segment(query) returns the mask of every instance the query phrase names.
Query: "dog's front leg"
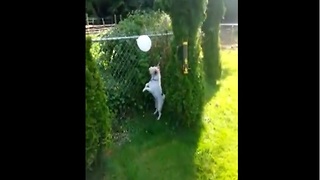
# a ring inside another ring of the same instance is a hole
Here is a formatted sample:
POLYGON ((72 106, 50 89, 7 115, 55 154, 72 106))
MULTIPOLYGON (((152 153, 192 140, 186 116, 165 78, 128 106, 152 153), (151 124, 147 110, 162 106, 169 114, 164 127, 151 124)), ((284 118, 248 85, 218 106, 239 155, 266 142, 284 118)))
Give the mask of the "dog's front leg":
POLYGON ((147 87, 146 87, 142 90, 142 92, 149 91, 150 93, 151 89, 147 87))
POLYGON ((147 91, 145 90, 150 91, 149 83, 146 83, 144 89, 141 91, 143 92, 147 91))

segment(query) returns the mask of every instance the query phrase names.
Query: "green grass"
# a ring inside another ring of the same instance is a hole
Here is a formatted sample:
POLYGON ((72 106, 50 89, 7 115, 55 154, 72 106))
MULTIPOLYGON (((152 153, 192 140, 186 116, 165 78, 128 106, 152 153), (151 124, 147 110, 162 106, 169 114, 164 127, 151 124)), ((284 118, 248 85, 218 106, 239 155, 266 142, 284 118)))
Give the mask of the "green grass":
MULTIPOLYGON (((206 85, 206 102, 203 121, 203 128, 201 130, 191 130, 175 129, 165 120, 171 116, 164 116, 160 121, 156 121, 156 116, 152 115, 153 111, 143 117, 138 117, 128 122, 122 129, 128 130, 129 141, 120 146, 114 145, 105 160, 105 168, 101 172, 105 175, 103 179, 126 180, 182 180, 207 179, 232 180, 237 179, 238 173, 238 70, 237 51, 222 51, 223 75, 218 87, 214 88, 206 85)), ((92 178, 96 180, 101 178, 96 177, 92 178)))

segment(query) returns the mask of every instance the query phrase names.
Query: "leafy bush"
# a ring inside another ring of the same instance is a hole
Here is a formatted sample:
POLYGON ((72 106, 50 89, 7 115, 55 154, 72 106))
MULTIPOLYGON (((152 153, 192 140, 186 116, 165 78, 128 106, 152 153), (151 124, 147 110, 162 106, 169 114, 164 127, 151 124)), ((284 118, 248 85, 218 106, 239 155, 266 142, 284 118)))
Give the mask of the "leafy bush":
POLYGON ((119 39, 118 37, 136 36, 144 34, 148 35, 153 34, 165 33, 171 30, 171 21, 168 15, 159 11, 151 11, 147 12, 141 11, 136 11, 120 22, 117 26, 102 37, 115 38, 112 40, 108 40, 100 44, 100 53, 97 61, 103 77, 106 82, 106 91, 108 98, 108 102, 113 112, 121 117, 125 117, 136 110, 138 110, 140 114, 149 107, 154 107, 152 96, 147 93, 142 93, 145 84, 150 78, 148 71, 148 67, 152 65, 153 66, 161 62, 161 67, 165 66, 166 60, 170 53, 170 36, 150 37, 152 40, 152 48, 147 53, 140 51, 136 43, 136 38, 131 38, 119 39))
POLYGON ((171 7, 172 0, 154 0, 154 9, 159 10, 161 10, 167 13, 171 12, 170 11, 170 7, 171 7))
POLYGON ((91 39, 87 37, 86 42, 86 168, 87 170, 91 169, 92 164, 97 160, 99 154, 107 144, 109 138, 111 121, 111 114, 109 113, 109 109, 107 105, 107 99, 104 88, 104 83, 99 73, 96 63, 92 58, 90 51, 91 45, 91 39))

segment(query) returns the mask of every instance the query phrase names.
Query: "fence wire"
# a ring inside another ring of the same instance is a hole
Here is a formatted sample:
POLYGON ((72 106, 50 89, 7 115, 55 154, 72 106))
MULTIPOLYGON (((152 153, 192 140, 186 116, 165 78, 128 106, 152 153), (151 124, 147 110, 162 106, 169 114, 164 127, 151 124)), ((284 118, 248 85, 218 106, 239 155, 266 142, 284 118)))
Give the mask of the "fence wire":
MULTIPOLYGON (((221 46, 233 46, 238 44, 238 24, 234 24, 230 23, 232 24, 220 24, 220 42, 221 46)), ((91 31, 89 28, 86 30, 86 34, 94 35, 95 34, 104 33, 111 30, 114 27, 107 27, 109 28, 102 27, 97 27, 92 29, 95 29, 91 31)), ((124 36, 119 37, 103 38, 99 38, 94 40, 95 42, 99 42, 111 40, 116 40, 136 38, 139 36, 132 36, 128 37, 124 35, 124 36)), ((154 35, 158 36, 162 36, 156 33, 154 33, 150 34, 149 32, 150 36, 154 35)), ((167 34, 171 34, 173 33, 169 33, 167 34)))
POLYGON ((158 33, 156 34, 148 34, 152 42, 152 48, 147 53, 140 50, 137 45, 136 40, 138 36, 114 37, 105 37, 97 39, 93 39, 94 44, 92 51, 94 57, 97 61, 106 86, 106 90, 108 95, 109 103, 119 111, 117 112, 122 114, 120 115, 124 117, 128 110, 128 107, 141 109, 146 107, 144 106, 149 106, 151 101, 146 99, 153 98, 146 93, 142 93, 143 86, 151 79, 147 68, 157 65, 160 61, 160 66, 164 67, 171 51, 170 46, 171 38, 173 37, 171 33, 158 33))
POLYGON ((222 47, 229 46, 237 46, 238 44, 238 24, 221 24, 220 27, 220 43, 222 47))

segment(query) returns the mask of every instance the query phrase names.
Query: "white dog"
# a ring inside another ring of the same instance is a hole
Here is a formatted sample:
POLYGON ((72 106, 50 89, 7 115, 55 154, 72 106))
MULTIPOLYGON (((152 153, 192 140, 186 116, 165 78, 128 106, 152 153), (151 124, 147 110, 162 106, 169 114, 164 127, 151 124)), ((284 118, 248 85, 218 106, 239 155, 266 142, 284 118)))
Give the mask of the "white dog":
POLYGON ((153 96, 155 100, 155 107, 156 109, 154 113, 155 115, 158 111, 158 116, 157 120, 159 120, 161 116, 161 112, 165 97, 165 96, 162 92, 161 81, 161 77, 159 63, 157 66, 153 66, 149 68, 149 72, 151 76, 151 78, 149 82, 147 83, 142 91, 143 92, 147 91, 151 93, 153 96))

